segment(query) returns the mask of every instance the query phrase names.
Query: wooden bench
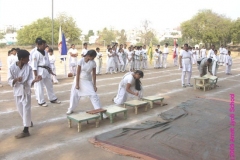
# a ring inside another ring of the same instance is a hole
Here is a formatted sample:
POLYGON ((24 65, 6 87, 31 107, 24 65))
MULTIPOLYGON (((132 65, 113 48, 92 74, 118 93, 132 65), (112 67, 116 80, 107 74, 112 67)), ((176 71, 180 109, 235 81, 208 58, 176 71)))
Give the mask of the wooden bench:
POLYGON ((139 113, 138 112, 138 108, 142 106, 145 106, 145 111, 147 111, 147 108, 149 103, 144 101, 136 100, 130 100, 132 101, 128 101, 124 103, 124 108, 126 108, 126 106, 134 107, 135 109, 135 114, 139 113))
POLYGON ((96 120, 96 127, 100 126, 99 125, 99 122, 100 116, 95 114, 90 114, 82 112, 80 113, 67 116, 68 120, 69 128, 71 128, 72 120, 78 122, 78 132, 82 131, 81 130, 81 122, 82 122, 94 119, 96 120))
POLYGON ((91 114, 96 114, 100 113, 101 119, 102 121, 103 119, 103 113, 107 113, 105 112, 108 110, 104 109, 103 110, 102 108, 93 110, 85 112, 91 114))
POLYGON ((202 77, 209 78, 210 87, 213 88, 214 88, 218 85, 216 85, 218 80, 218 77, 210 75, 206 75, 202 77))
POLYGON ((163 102, 164 98, 163 97, 155 96, 147 96, 149 97, 144 97, 142 98, 143 100, 148 102, 150 104, 150 108, 153 108, 153 103, 156 101, 161 101, 160 105, 161 103, 161 106, 163 106, 163 102))
POLYGON ((196 77, 198 78, 194 78, 195 80, 194 87, 195 91, 197 87, 198 88, 199 86, 199 88, 203 88, 205 92, 206 88, 209 88, 210 87, 209 78, 203 77, 196 77))
POLYGON ((113 123, 113 117, 114 117, 119 113, 124 113, 124 119, 127 119, 127 110, 128 109, 117 106, 111 106, 113 107, 103 108, 107 110, 106 113, 109 117, 110 119, 110 123, 113 123))

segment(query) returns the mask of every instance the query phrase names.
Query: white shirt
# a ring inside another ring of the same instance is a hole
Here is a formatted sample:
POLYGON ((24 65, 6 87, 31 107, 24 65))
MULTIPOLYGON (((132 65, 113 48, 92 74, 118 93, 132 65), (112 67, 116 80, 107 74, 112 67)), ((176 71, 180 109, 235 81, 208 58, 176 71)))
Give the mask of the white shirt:
POLYGON ((219 53, 222 54, 223 54, 223 47, 220 47, 219 49, 219 53))
POLYGON ((74 48, 74 49, 72 48, 69 49, 68 53, 69 53, 69 56, 70 56, 70 63, 77 63, 77 57, 72 57, 71 54, 75 54, 76 55, 78 53, 77 49, 74 48), (70 53, 72 53, 70 54, 70 53))
POLYGON ((164 53, 168 54, 169 52, 168 47, 164 47, 163 53, 164 53))
POLYGON ((55 63, 56 59, 54 55, 50 55, 49 53, 49 61, 52 69, 55 69, 55 63))
POLYGON ((204 54, 206 53, 206 49, 203 48, 199 51, 204 54))
POLYGON ((127 84, 131 84, 131 86, 134 86, 135 84, 135 80, 132 74, 133 73, 126 73, 129 75, 124 76, 120 83, 121 86, 126 86, 127 84))
POLYGON ((176 54, 178 57, 178 49, 179 48, 173 48, 172 51, 175 52, 175 49, 176 49, 176 54))
POLYGON ((154 58, 154 59, 158 60, 160 55, 158 52, 156 52, 153 54, 154 58))
POLYGON ((48 54, 45 50, 44 53, 45 51, 45 56, 44 56, 37 50, 36 49, 34 53, 32 53, 32 66, 31 64, 32 70, 37 70, 38 75, 41 75, 42 77, 43 78, 50 77, 50 75, 48 71, 47 70, 47 69, 40 67, 37 66, 46 66, 51 68, 51 67, 48 54))
POLYGON ((78 66, 82 66, 81 67, 80 79, 89 80, 87 81, 92 81, 92 76, 91 71, 92 73, 93 68, 96 68, 96 62, 94 60, 90 60, 87 62, 85 62, 84 58, 81 58, 78 62, 78 66))
POLYGON ((24 64, 22 69, 21 69, 17 66, 16 62, 9 67, 8 74, 8 84, 12 87, 13 87, 14 92, 14 96, 22 96, 21 101, 26 101, 26 94, 30 94, 31 92, 31 84, 33 80, 33 74, 31 66, 27 65, 29 64, 24 64), (16 82, 13 86, 13 82, 15 78, 19 78, 17 77, 22 77, 22 81, 20 82, 16 82))
POLYGON ((103 55, 101 54, 103 53, 97 52, 97 56, 95 57, 98 59, 103 57, 99 57, 103 55))
POLYGON ((133 56, 133 52, 131 51, 127 51, 127 55, 128 59, 132 60, 133 56))
POLYGON ((212 58, 215 54, 213 50, 211 48, 208 53, 207 58, 212 58))
POLYGON ((222 50, 223 54, 228 55, 228 50, 226 48, 222 48, 224 49, 222 50))
POLYGON ((180 55, 182 58, 182 64, 191 64, 191 52, 183 50, 180 54, 180 55))
POLYGON ((226 63, 231 66, 232 64, 232 57, 228 55, 227 55, 225 59, 225 63, 226 63))
POLYGON ((34 48, 30 51, 29 60, 28 64, 31 65, 32 63, 31 64, 32 58, 32 53, 34 53, 37 49, 37 47, 34 48))
POLYGON ((81 53, 82 56, 87 55, 85 54, 89 51, 88 50, 84 48, 81 53))
POLYGON ((17 61, 18 61, 18 59, 17 55, 15 55, 11 54, 11 55, 7 57, 7 64, 9 69, 11 65, 17 61))

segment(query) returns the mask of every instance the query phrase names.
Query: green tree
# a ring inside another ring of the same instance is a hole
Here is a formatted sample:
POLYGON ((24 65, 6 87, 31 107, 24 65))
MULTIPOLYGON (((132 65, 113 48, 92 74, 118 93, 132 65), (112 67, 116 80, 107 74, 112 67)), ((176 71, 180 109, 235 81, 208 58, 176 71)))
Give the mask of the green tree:
POLYGON ((0 31, 0 40, 4 38, 4 33, 1 33, 0 31))
POLYGON ((118 42, 121 44, 125 44, 127 41, 127 37, 124 29, 123 29, 118 33, 119 39, 118 37, 118 42))
POLYGON ((89 37, 94 36, 94 34, 93 30, 89 30, 87 35, 85 36, 85 40, 88 41, 89 41, 89 37))
MULTIPOLYGON (((34 40, 38 37, 41 37, 46 40, 48 44, 52 44, 52 21, 50 18, 46 17, 45 18, 39 19, 29 25, 25 26, 21 29, 17 31, 18 35, 17 34, 18 44, 21 45, 27 45, 32 44, 36 41, 34 40)), ((81 34, 81 30, 77 27, 76 23, 72 17, 68 16, 65 14, 61 14, 55 19, 54 20, 54 44, 57 44, 59 36, 59 29, 61 24, 62 30, 62 31, 65 35, 66 38, 69 43, 75 43, 80 41, 79 38, 81 34)))
POLYGON ((187 43, 198 43, 200 42, 214 44, 225 43, 230 42, 230 37, 231 19, 225 17, 225 16, 215 13, 210 10, 201 10, 194 16, 189 20, 182 23, 181 27, 183 38, 187 43))
POLYGON ((159 42, 156 36, 156 34, 154 30, 149 27, 150 23, 150 21, 146 20, 143 22, 142 23, 142 30, 140 31, 141 43, 147 45, 151 44, 150 43, 151 40, 153 44, 154 45, 160 44, 159 43, 159 42))
POLYGON ((115 31, 111 29, 104 28, 101 32, 100 30, 98 35, 99 37, 97 41, 98 44, 103 44, 105 40, 105 44, 108 45, 108 44, 111 45, 111 43, 116 41, 116 39, 117 35, 115 31))
POLYGON ((237 19, 237 20, 233 22, 233 24, 231 28, 231 37, 233 42, 236 43, 240 43, 240 18, 237 19))

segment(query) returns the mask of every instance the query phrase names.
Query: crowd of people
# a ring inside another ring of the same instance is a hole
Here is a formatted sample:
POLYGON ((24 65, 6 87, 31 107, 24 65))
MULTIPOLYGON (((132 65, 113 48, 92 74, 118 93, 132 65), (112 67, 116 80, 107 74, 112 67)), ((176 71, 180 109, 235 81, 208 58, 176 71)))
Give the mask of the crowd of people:
MULTIPOLYGON (((56 70, 55 63, 56 59, 51 48, 47 46, 46 41, 38 37, 35 42, 37 46, 29 52, 27 51, 13 48, 10 52, 7 60, 8 64, 8 84, 13 87, 13 91, 18 111, 23 120, 24 129, 20 134, 16 135, 16 138, 21 138, 29 136, 29 127, 33 126, 31 118, 31 87, 34 86, 37 103, 44 108, 48 106, 44 98, 44 88, 45 86, 48 98, 51 103, 59 104, 61 103, 56 96, 53 89, 53 83, 58 83, 56 76, 56 70)), ((113 102, 119 105, 124 103, 128 97, 142 98, 143 94, 143 88, 140 79, 143 78, 144 74, 140 69, 148 69, 148 58, 154 58, 154 69, 167 68, 167 58, 169 53, 168 44, 166 43, 163 50, 160 49, 160 45, 158 45, 153 54, 147 54, 146 46, 131 46, 127 48, 126 44, 118 46, 117 42, 113 46, 108 45, 106 50, 107 60, 106 73, 115 73, 128 71, 123 77, 119 84, 117 95, 113 98, 113 102)), ((69 65, 70 71, 74 79, 71 90, 69 107, 66 113, 67 115, 72 114, 79 103, 80 98, 86 96, 90 97, 94 109, 102 108, 99 98, 97 94, 96 77, 97 74, 101 74, 102 66, 102 59, 103 55, 98 47, 96 50, 88 50, 88 44, 84 42, 84 47, 81 53, 81 58, 78 59, 78 52, 73 43, 68 51, 69 59, 69 65)), ((226 74, 230 74, 232 63, 231 52, 222 46, 219 50, 220 54, 219 56, 213 44, 207 54, 206 50, 203 46, 200 51, 197 46, 196 49, 185 44, 179 51, 177 43, 172 50, 173 52, 173 66, 179 66, 182 72, 182 87, 191 86, 190 82, 192 71, 192 65, 197 63, 200 75, 201 76, 207 75, 207 69, 211 75, 216 75, 217 71, 218 65, 226 65, 226 74), (188 75, 187 79, 187 83, 185 83, 185 78, 186 74, 188 75)), ((108 117, 104 113, 104 118, 108 117)), ((0 69, 1 67, 1 60, 0 62, 0 69)))

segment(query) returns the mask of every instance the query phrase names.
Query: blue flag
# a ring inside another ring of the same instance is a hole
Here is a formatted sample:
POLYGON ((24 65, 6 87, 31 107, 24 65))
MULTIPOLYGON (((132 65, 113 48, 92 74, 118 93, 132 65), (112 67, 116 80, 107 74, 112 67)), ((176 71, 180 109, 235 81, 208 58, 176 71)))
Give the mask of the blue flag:
POLYGON ((61 55, 67 55, 67 49, 66 40, 63 32, 62 37, 62 42, 61 55))

